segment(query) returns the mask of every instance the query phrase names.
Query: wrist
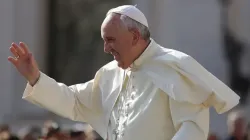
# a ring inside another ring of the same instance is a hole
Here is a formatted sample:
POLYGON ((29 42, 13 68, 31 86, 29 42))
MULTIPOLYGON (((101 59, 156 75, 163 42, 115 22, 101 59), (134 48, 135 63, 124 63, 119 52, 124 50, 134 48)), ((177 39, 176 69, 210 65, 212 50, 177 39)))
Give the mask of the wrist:
POLYGON ((34 86, 36 84, 40 77, 40 72, 39 72, 35 75, 37 76, 33 76, 36 78, 31 78, 31 80, 28 80, 29 84, 32 86, 34 86))

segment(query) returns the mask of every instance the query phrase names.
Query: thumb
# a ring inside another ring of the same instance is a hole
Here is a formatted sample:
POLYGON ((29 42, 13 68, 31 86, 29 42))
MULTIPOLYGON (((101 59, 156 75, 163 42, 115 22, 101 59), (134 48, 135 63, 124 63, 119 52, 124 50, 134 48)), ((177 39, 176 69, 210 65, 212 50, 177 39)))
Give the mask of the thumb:
POLYGON ((15 66, 17 66, 17 59, 14 58, 10 56, 8 57, 8 61, 9 61, 15 66))

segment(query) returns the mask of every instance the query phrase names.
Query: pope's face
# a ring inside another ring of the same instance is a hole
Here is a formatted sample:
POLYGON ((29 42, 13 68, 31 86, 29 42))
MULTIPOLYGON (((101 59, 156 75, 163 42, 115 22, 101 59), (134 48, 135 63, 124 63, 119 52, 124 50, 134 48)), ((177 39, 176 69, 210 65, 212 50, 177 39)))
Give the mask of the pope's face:
POLYGON ((130 33, 126 27, 125 27, 120 19, 119 15, 110 15, 106 17, 102 25, 101 30, 101 34, 104 41, 104 52, 112 54, 114 58, 118 63, 118 66, 125 69, 126 68, 130 65, 132 55, 133 41, 133 36, 131 32, 130 33))

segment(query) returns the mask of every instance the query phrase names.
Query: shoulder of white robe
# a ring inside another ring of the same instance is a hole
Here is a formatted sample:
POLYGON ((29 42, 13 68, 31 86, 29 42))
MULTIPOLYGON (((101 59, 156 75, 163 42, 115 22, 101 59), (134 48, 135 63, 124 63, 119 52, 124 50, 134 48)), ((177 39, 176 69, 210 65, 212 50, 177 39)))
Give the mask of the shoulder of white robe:
POLYGON ((144 70, 152 79, 155 84, 164 91, 171 97, 176 100, 183 101, 187 101, 196 104, 202 104, 206 107, 213 106, 218 113, 223 113, 231 109, 236 106, 239 102, 240 97, 226 85, 212 74, 208 71, 192 57, 184 53, 175 50, 167 51, 165 49, 165 55, 158 56, 152 63, 148 65, 148 70, 144 70), (200 89, 195 92, 189 92, 179 89, 184 87, 178 85, 174 85, 164 70, 166 67, 164 66, 170 67, 189 80, 192 84, 196 86, 195 89, 200 89), (187 92, 184 94, 181 92, 187 92))
POLYGON ((205 101, 211 100, 210 105, 215 107, 216 111, 221 114, 228 111, 234 107, 239 103, 240 97, 232 90, 225 84, 215 76, 207 70, 193 58, 191 56, 187 56, 180 59, 179 67, 180 66, 182 70, 186 72, 188 77, 195 77, 196 81, 193 81, 194 83, 199 85, 201 82, 203 87, 208 89, 211 90, 211 96, 205 101))

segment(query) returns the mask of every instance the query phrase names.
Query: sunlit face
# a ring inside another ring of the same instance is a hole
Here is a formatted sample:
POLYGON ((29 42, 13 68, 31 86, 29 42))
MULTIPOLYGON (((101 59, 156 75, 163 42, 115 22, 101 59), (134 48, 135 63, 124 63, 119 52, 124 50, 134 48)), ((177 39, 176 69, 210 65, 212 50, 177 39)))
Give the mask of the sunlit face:
POLYGON ((133 56, 133 47, 135 46, 134 39, 134 34, 132 33, 123 25, 121 20, 120 19, 119 15, 110 15, 106 17, 101 27, 101 34, 104 41, 104 52, 109 53, 113 55, 115 60, 118 62, 118 66, 125 69, 126 68, 130 65, 132 56, 133 56))

